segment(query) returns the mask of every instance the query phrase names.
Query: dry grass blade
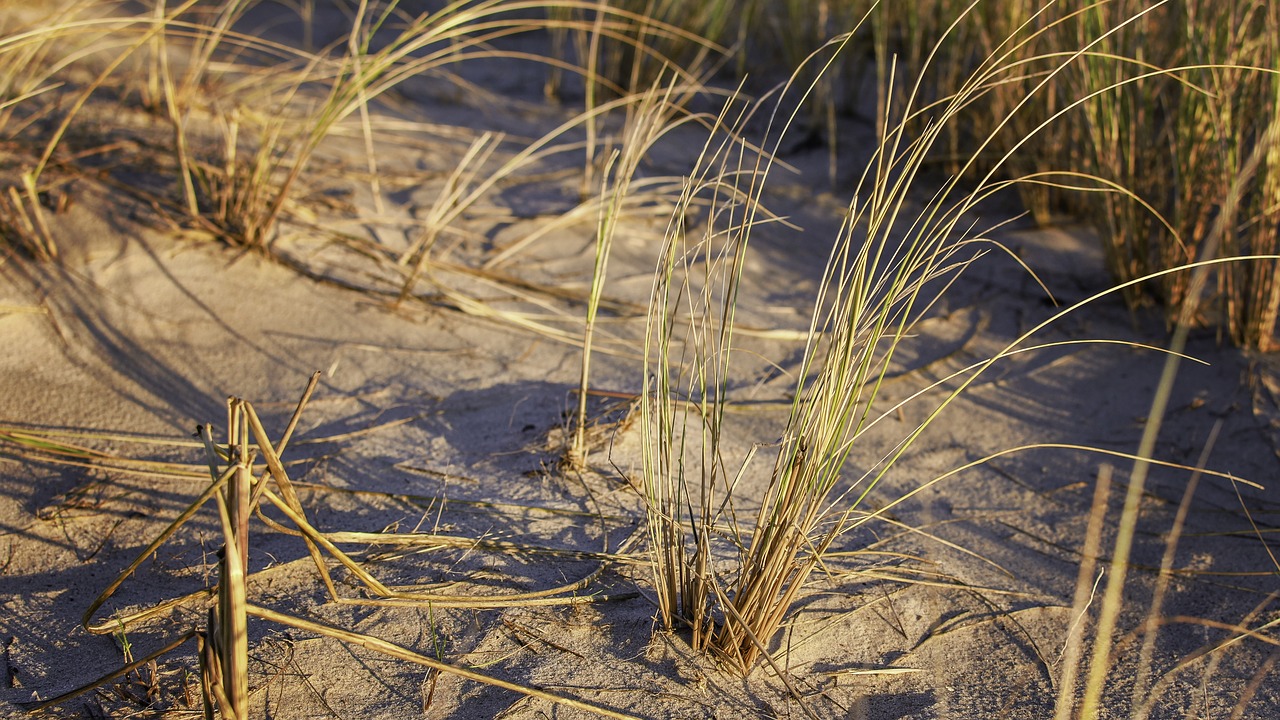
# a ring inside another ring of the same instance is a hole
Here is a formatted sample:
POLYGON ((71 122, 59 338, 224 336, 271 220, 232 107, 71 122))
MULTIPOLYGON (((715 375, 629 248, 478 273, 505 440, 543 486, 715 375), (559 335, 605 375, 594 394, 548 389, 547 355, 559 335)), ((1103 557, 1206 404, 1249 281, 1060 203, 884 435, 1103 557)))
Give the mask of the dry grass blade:
MULTIPOLYGON (((129 474, 188 481, 193 480, 207 480, 209 473, 194 465, 162 461, 142 460, 122 457, 59 439, 70 436, 88 436, 93 434, 74 433, 13 427, 0 427, 0 443, 14 446, 14 450, 4 449, 2 457, 13 457, 20 460, 100 469, 129 474)), ((114 439, 134 440, 117 435, 114 439)), ((163 442, 170 445, 180 446, 185 444, 163 442)))
POLYGON ((462 667, 441 662, 417 653, 403 647, 378 638, 287 615, 249 604, 247 610, 250 615, 335 639, 382 653, 391 657, 428 667, 434 670, 491 686, 550 701, 556 704, 604 717, 615 718, 619 720, 639 720, 632 716, 582 701, 555 694, 533 687, 516 684, 462 667))
POLYGON ((923 672, 923 670, 914 668, 906 668, 887 667, 883 668, 868 668, 833 671, 826 674, 831 677, 852 676, 888 676, 912 674, 923 672))
MULTIPOLYGON (((534 513, 552 516, 582 518, 611 521, 630 521, 630 516, 618 514, 606 515, 596 512, 574 509, 483 500, 467 500, 455 498, 447 498, 442 495, 425 495, 405 493, 396 493, 347 488, 340 488, 310 482, 294 481, 295 487, 314 491, 336 493, 354 496, 392 499, 418 506, 433 507, 446 500, 450 505, 479 510, 489 509, 522 514, 534 513)), ((401 470, 415 474, 438 475, 437 471, 402 465, 401 470)), ((336 533, 330 533, 331 538, 336 533)))
POLYGON ((1264 632, 1280 626, 1280 618, 1251 627, 1252 623, 1280 596, 1280 592, 1272 592, 1237 623, 1215 623, 1202 618, 1184 617, 1162 618, 1161 623, 1175 622, 1221 628, 1229 633, 1226 639, 1209 643, 1183 657, 1152 686, 1146 700, 1134 715, 1135 719, 1149 717, 1156 704, 1171 684, 1177 682, 1182 672, 1203 663, 1207 664, 1206 676, 1212 675, 1212 669, 1223 659, 1225 650, 1247 639, 1254 639, 1275 647, 1280 647, 1280 641, 1264 632))
POLYGON ((1099 468, 1082 554, 1072 606, 1073 621, 1069 629, 1060 660, 1061 671, 1055 708, 1055 720, 1070 720, 1076 695, 1076 682, 1085 645, 1085 634, 1088 628, 1088 612, 1102 576, 1094 577, 1102 541, 1102 536, 1112 476, 1112 466, 1104 464, 1099 468))
POLYGON ((387 545, 412 548, 430 548, 443 547, 483 549, 512 554, 526 554, 556 556, 578 559, 599 560, 627 564, 640 563, 643 556, 638 553, 614 553, 539 546, 513 542, 424 533, 383 533, 348 531, 332 531, 324 534, 330 542, 369 545, 387 545))
POLYGON ((235 468, 231 467, 213 481, 198 498, 160 533, 129 566, 124 569, 90 604, 82 616, 81 623, 87 630, 101 634, 111 632, 114 626, 109 620, 95 625, 92 621, 93 617, 102 606, 142 564, 145 560, 159 549, 175 532, 201 509, 205 503, 219 493, 235 473, 235 468))
POLYGON ((175 650, 197 635, 197 631, 192 630, 187 632, 155 651, 141 658, 136 659, 109 673, 87 684, 76 689, 44 701, 29 709, 29 713, 34 715, 39 714, 48 709, 62 704, 147 665, 151 662, 175 650))

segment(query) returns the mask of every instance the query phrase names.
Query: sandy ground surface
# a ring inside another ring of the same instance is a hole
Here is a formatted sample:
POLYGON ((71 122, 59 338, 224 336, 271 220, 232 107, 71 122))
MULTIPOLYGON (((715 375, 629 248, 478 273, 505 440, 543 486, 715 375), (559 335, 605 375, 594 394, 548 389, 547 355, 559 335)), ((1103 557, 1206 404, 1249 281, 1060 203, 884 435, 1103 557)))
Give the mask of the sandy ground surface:
MULTIPOLYGON (((417 289, 422 297, 393 308, 400 270, 362 251, 368 238, 402 249, 470 140, 489 128, 529 137, 563 112, 534 101, 503 113, 426 86, 407 110, 441 129, 385 146, 383 206, 376 216, 357 137, 331 142, 268 259, 155 227, 141 203, 103 183, 79 183, 72 206, 53 220, 66 257, 62 267, 6 259, 0 267, 0 421, 6 428, 93 434, 65 440, 122 457, 201 464, 200 449, 141 440, 188 441, 197 422, 224 426, 228 395, 252 401, 272 434, 279 434, 312 372, 322 377, 286 457, 312 523, 323 531, 414 531, 519 544, 524 551, 477 545, 401 553, 357 543, 343 546, 387 582, 499 597, 589 581, 558 601, 497 608, 391 607, 330 601, 299 539, 252 525, 250 597, 258 604, 395 642, 429 656, 643 718, 796 718, 804 713, 775 671, 763 666, 745 681, 690 651, 685 636, 658 631, 648 573, 642 564, 587 555, 644 550, 626 542, 644 526, 638 492, 638 431, 629 398, 641 385, 636 307, 647 299, 664 219, 661 210, 629 220, 615 251, 606 295, 617 302, 593 372, 595 443, 588 472, 565 472, 558 465, 581 354, 572 343, 478 314, 464 299, 539 315, 571 337, 581 331, 581 306, 551 292, 585 293, 592 263, 592 220, 562 224, 480 278, 466 273, 576 207, 581 176, 557 172, 504 187, 464 216, 439 251, 442 264, 417 289)), ((1051 714, 1100 454, 1039 448, 1007 455, 933 485, 838 543, 827 573, 815 575, 786 630, 769 646, 813 714, 835 718, 1043 718, 1051 714)), ((1208 364, 1183 363, 1156 455, 1193 466, 1220 423, 1207 466, 1266 486, 1265 491, 1206 475, 1192 497, 1153 663, 1155 717, 1226 718, 1246 694, 1240 717, 1271 718, 1280 712, 1274 629, 1203 655, 1239 633, 1280 619, 1275 553, 1280 515, 1276 360, 1222 348, 1207 330, 1193 335, 1190 352, 1208 364)), ((202 491, 202 482, 56 464, 7 441, 0 445, 0 713, 17 717, 23 704, 74 689, 122 665, 120 639, 86 632, 78 621, 91 600, 202 491)), ((1133 452, 1164 361, 1160 354, 1116 345, 1075 345, 1016 356, 996 367, 947 411, 872 494, 868 507, 886 506, 941 474, 992 453, 1033 443, 1077 444, 1133 452)), ((253 619, 249 629, 255 717, 570 718, 585 713, 478 684, 295 629, 253 619)), ((994 253, 973 266, 904 345, 882 406, 989 355, 1056 310, 1029 276, 1008 258, 994 253)), ((748 269, 739 321, 746 327, 800 331, 857 169, 852 150, 834 191, 825 178, 825 152, 786 156, 806 173, 778 178, 771 203, 805 231, 763 231, 748 269)), ((1189 473, 1157 467, 1148 484, 1107 705, 1125 717, 1140 644, 1130 633, 1141 621, 1189 473)), ((728 433, 737 456, 778 439, 801 345, 796 340, 745 336, 728 433)), ((220 529, 211 505, 182 527, 99 612, 95 621, 208 587, 214 581, 220 529)), ((1046 231, 1014 226, 999 235, 1067 305, 1106 287, 1100 255, 1088 230, 1066 223, 1046 231)), ((122 679, 53 711, 63 717, 193 713, 194 644, 160 658, 154 703, 122 679)), ((1108 297, 1049 327, 1038 341, 1114 339, 1163 344, 1163 326, 1108 297)), ((910 404, 852 453, 851 477, 886 453, 930 407, 927 399, 910 404)), ((194 602, 127 632, 136 657, 204 622, 194 602)), ((676 172, 697 138, 677 135, 655 155, 650 173, 676 172)), ((1104 537, 1112 539, 1129 462, 1112 458, 1118 470, 1104 537)), ((741 503, 748 510, 769 464, 758 460, 747 471, 741 503)), ((349 573, 334 569, 339 592, 350 601, 370 598, 349 573)))

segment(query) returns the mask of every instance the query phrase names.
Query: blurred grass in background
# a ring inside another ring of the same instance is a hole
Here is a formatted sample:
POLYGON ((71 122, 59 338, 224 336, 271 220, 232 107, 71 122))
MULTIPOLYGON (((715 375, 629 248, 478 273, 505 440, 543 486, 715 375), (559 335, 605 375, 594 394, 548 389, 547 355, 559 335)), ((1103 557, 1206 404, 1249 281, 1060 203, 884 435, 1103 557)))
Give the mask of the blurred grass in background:
MULTIPOLYGON (((1280 117, 1280 4, 1263 0, 1115 0, 1092 3, 1044 0, 875 2, 867 0, 608 0, 608 14, 593 2, 485 2, 477 3, 397 3, 344 3, 398 29, 452 15, 492 17, 501 27, 480 24, 494 36, 531 30, 548 34, 548 53, 582 68, 569 96, 580 92, 588 108, 650 86, 665 68, 681 73, 693 88, 699 79, 750 77, 749 89, 760 94, 799 68, 815 75, 822 64, 802 62, 828 40, 866 21, 831 66, 822 73, 795 134, 796 141, 827 144, 833 177, 857 177, 834 129, 843 119, 859 112, 883 129, 897 124, 889 98, 913 92, 926 104, 958 93, 984 57, 1007 54, 1007 68, 937 146, 931 166, 955 174, 977 141, 1005 123, 968 172, 984 173, 1016 146, 1003 172, 1053 175, 1017 186, 1026 210, 1042 225, 1068 215, 1096 227, 1115 283, 1196 260, 1208 228, 1222 211, 1227 191, 1243 174, 1250 174, 1220 252, 1225 255, 1267 255, 1280 249, 1280 148, 1264 147, 1256 169, 1243 166, 1280 117), (1109 191, 1086 174, 1134 192, 1140 201, 1109 191), (1047 79, 1035 102, 1010 112, 1047 79), (1069 115, 1040 129, 1041 123, 1064 109, 1069 115), (1112 33, 1107 31, 1140 12, 1142 17, 1112 33), (1054 73, 1061 57, 1082 56, 1054 73)), ((73 121, 80 103, 99 88, 140 98, 153 112, 173 120, 182 139, 194 85, 160 64, 166 36, 204 37, 206 51, 223 43, 231 63, 244 54, 280 55, 297 87, 306 62, 320 76, 339 60, 222 34, 236 15, 259 2, 63 0, 54 24, 32 19, 39 9, 0 1, 0 228, 7 243, 38 259, 55 259, 58 250, 44 217, 67 180, 53 149, 93 123, 73 121)), ((1199 319, 1244 347, 1275 351, 1280 299, 1280 266, 1272 259, 1221 266, 1199 319)), ((187 212, 209 221, 196 181, 203 173, 210 196, 231 185, 214 181, 224 165, 265 163, 235 149, 252 132, 233 123, 225 158, 197 158, 181 139, 176 150, 187 212)), ((1128 291, 1129 305, 1160 304, 1171 319, 1188 292, 1186 273, 1172 273, 1128 291)), ((247 228, 214 216, 221 231, 261 244, 277 212, 264 173, 247 174, 257 204, 270 206, 247 228)), ((365 71, 390 53, 355 54, 356 98, 339 109, 363 108, 375 75, 365 71)), ((260 0, 294 8, 310 36, 312 2, 260 0)), ((594 119, 588 122, 588 177, 598 159, 594 119)), ((448 26, 443 35, 466 50, 468 28, 448 26)), ((562 94, 559 65, 549 65, 548 92, 562 94)), ((311 145, 328 125, 302 136, 311 145)), ((281 144, 269 126, 265 145, 281 144)), ((910 122, 931 123, 928 109, 910 122)), ((191 67, 206 68, 211 57, 201 56, 191 67)), ((420 72, 409 63, 396 72, 420 72)))
MULTIPOLYGON (((867 105, 866 93, 876 93, 877 122, 897 122, 883 113, 889 93, 908 93, 931 53, 940 53, 920 97, 937 100, 956 92, 981 60, 997 52, 1028 62, 996 85, 949 136, 941 167, 953 172, 968 140, 985 137, 1054 67, 1053 53, 1070 54, 1089 47, 1089 53, 1051 78, 1046 100, 1019 112, 990 151, 996 159, 1053 114, 1083 99, 1064 121, 1052 123, 1017 151, 1008 166, 1023 174, 1053 171, 1096 175, 1132 191, 1149 207, 1114 192, 1079 192, 1074 188, 1105 189, 1090 181, 1064 189, 1047 182, 1018 185, 1026 208, 1041 225, 1064 213, 1089 222, 1099 234, 1114 281, 1118 283, 1191 262, 1250 151, 1260 144, 1280 114, 1280 4, 1263 0, 1201 0, 1080 2, 935 0, 877 3, 870 0, 692 0, 614 0, 614 4, 679 26, 735 50, 726 70, 771 81, 784 79, 814 48, 870 16, 833 68, 821 78, 808 118, 808 131, 834 143, 836 119, 867 105), (1142 18, 1103 38, 1105 31, 1146 10, 1142 18), (1026 38, 1020 45, 1007 44, 1010 37, 1026 38)), ((1218 322, 1235 344, 1266 351, 1280 348, 1276 335, 1280 298, 1280 264, 1271 260, 1231 264, 1220 271, 1205 323, 1218 322)), ((1222 251, 1223 255, 1266 255, 1280 251, 1280 146, 1268 148, 1243 196, 1222 251)), ((1131 306, 1158 302, 1171 319, 1187 294, 1187 274, 1175 273, 1135 288, 1126 295, 1131 306)), ((618 79, 628 72, 651 73, 655 68, 629 65, 620 57, 608 74, 618 79)), ((668 48, 668 57, 691 57, 693 46, 683 53, 668 48)))

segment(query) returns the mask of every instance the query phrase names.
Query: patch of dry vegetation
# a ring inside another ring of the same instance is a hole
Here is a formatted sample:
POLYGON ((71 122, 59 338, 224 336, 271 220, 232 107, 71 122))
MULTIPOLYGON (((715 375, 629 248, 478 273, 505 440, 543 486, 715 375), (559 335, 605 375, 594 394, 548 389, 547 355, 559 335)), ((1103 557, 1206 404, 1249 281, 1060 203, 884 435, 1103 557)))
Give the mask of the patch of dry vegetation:
MULTIPOLYGON (((281 42, 245 28, 255 2, 117 4, 84 0, 59 6, 57 16, 14 11, 0 28, 0 233, 9 247, 42 262, 59 259, 50 217, 64 209, 70 180, 121 185, 122 152, 148 180, 129 189, 172 229, 271 255, 289 223, 307 224, 306 187, 325 142, 340 130, 362 138, 370 196, 382 198, 376 110, 404 84, 428 76, 465 84, 453 71, 471 61, 510 60, 545 64, 549 91, 564 99, 580 88, 582 106, 548 132, 519 146, 490 132, 472 138, 404 247, 332 233, 396 277, 394 286, 366 290, 396 305, 420 297, 420 283, 456 309, 582 346, 582 367, 566 469, 588 469, 592 352, 635 350, 599 337, 602 308, 645 323, 639 406, 648 554, 614 543, 592 552, 429 533, 320 532, 310 523, 282 458, 311 387, 281 438, 274 443, 248 402, 229 402, 226 443, 202 429, 209 479, 202 493, 91 605, 83 621, 90 633, 113 634, 183 604, 210 604, 206 621, 97 683, 156 675, 155 660, 191 638, 198 642, 205 713, 249 717, 246 624, 250 616, 363 646, 405 661, 609 717, 629 717, 616 710, 505 680, 358 633, 281 613, 251 602, 247 552, 251 519, 302 541, 332 604, 474 608, 586 603, 611 599, 593 586, 607 565, 648 563, 661 624, 743 676, 768 664, 805 712, 813 713, 769 650, 838 540, 975 462, 928 480, 886 507, 867 509, 863 501, 950 404, 1000 360, 1037 349, 1035 333, 1107 295, 1160 299, 1176 327, 1162 393, 1173 383, 1188 327, 1215 317, 1241 347, 1274 350, 1280 301, 1280 9, 1264 2, 1103 2, 1080 7, 1059 3, 745 3, 457 1, 429 11, 394 1, 352 0, 349 29, 324 48, 281 42), (876 151, 853 193, 812 304, 786 421, 744 457, 729 457, 724 436, 741 326, 736 319, 753 232, 783 222, 766 208, 765 191, 785 136, 826 133, 834 169, 839 163, 837 119, 867 87, 877 93, 876 151), (1066 308, 1003 348, 881 411, 872 411, 896 356, 961 272, 999 244, 968 223, 979 204, 1013 191, 1041 221, 1064 209, 1096 217, 1116 286, 1066 308), (562 157, 581 154, 582 201, 557 222, 595 225, 595 260, 584 292, 554 292, 496 271, 550 230, 538 230, 497 252, 482 267, 452 268, 548 311, 542 315, 505 309, 440 281, 437 247, 484 197, 562 157), (393 545, 405 552, 444 547, 590 560, 594 569, 555 587, 530 591, 431 591, 386 583, 340 545, 393 545), (211 500, 216 505, 224 544, 215 586, 135 613, 97 620, 96 613, 147 557, 211 500), (606 294, 615 236, 626 219, 669 212, 647 310, 621 309, 606 294), (932 403, 889 452, 852 478, 845 463, 870 430, 908 404, 932 403), (641 168, 662 137, 684 126, 701 127, 706 141, 685 176, 647 176, 641 168), (764 102, 712 87, 713 72, 750 71, 780 59, 796 71, 764 102), (152 118, 122 139, 90 122, 89 105, 152 118), (742 498, 738 483, 764 447, 773 462, 761 497, 742 498), (503 41, 526 35, 548 38, 558 52, 536 57, 503 41), (339 566, 359 583, 361 597, 344 596, 330 574, 339 566)), ((1099 717, 1144 476, 1166 406, 1158 395, 1137 453, 1106 452, 1135 462, 1093 642, 1076 633, 1065 651, 1058 717, 1099 717)), ((131 465, 36 433, 4 432, 28 454, 127 469, 131 465)), ((1075 619, 1089 617, 1102 510, 1095 510, 1073 609, 1075 619)), ((1146 718, 1141 692, 1161 686, 1144 661, 1127 715, 1146 718)), ((1231 636, 1272 638, 1246 617, 1231 636)), ((1158 600, 1143 632, 1152 644, 1161 619, 1158 600)), ((89 687, 42 704, 57 706, 89 687)))

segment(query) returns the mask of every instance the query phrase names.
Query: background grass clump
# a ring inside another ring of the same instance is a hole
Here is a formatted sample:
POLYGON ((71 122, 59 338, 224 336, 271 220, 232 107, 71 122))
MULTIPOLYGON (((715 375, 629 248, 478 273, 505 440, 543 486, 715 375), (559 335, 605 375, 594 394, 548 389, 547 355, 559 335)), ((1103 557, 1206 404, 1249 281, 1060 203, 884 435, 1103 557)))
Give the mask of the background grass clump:
MULTIPOLYGON (((821 77, 807 120, 810 128, 835 144, 837 119, 854 111, 870 92, 878 95, 876 121, 883 123, 883 108, 905 93, 927 63, 939 70, 920 91, 925 99, 940 99, 995 51, 1007 52, 1020 71, 1000 79, 984 97, 984 108, 950 128, 934 161, 951 173, 967 158, 959 150, 1002 125, 989 153, 971 168, 978 172, 1056 112, 1083 100, 1068 118, 1038 131, 1038 138, 1007 161, 1011 175, 1063 170, 1088 175, 1130 190, 1133 196, 1108 192, 1095 180, 1024 183, 1017 189, 1029 212, 1043 224, 1065 213, 1095 227, 1114 280, 1121 283, 1198 260, 1201 243, 1252 148, 1264 142, 1280 114, 1280 6, 1263 0, 1171 0, 1155 4, 1133 0, 1081 4, 1035 0, 975 3, 968 0, 925 0, 909 3, 876 3, 871 0, 831 0, 822 2, 687 3, 686 18, 710 18, 700 30, 739 48, 738 70, 766 78, 773 67, 795 68, 813 47, 868 18, 841 59, 821 77), (1040 102, 1010 120, 1009 113, 1054 68, 1056 57, 1089 47, 1081 61, 1054 75, 1040 102), (719 19, 731 4, 747 19, 734 35, 719 19), (890 85, 885 70, 896 61, 898 80, 890 85), (953 42, 937 42, 954 20, 953 42), (1004 42, 1017 31, 1024 40, 1006 46, 1004 42), (1116 33, 1107 31, 1137 16, 1116 33), (1079 185, 1100 192, 1076 193, 1079 185)), ((1276 349, 1280 267, 1273 262, 1238 263, 1215 273, 1212 299, 1200 320, 1219 325, 1234 344, 1265 350, 1276 349)), ((1274 255, 1280 220, 1280 151, 1267 149, 1244 193, 1221 250, 1223 255, 1274 255)), ((1187 294, 1186 274, 1171 274, 1129 288, 1124 295, 1132 306, 1156 302, 1166 309, 1170 323, 1187 294)), ((833 167, 839 167, 838 147, 833 147, 833 167)))
MULTIPOLYGON (((170 124, 174 214, 233 244, 259 248, 270 242, 317 148, 338 124, 353 116, 362 123, 375 187, 377 163, 368 105, 411 76, 444 72, 472 57, 504 57, 498 41, 517 34, 548 34, 548 91, 563 95, 567 77, 588 109, 648 86, 668 67, 689 87, 725 73, 748 76, 761 91, 781 79, 778 67, 815 73, 804 60, 815 47, 856 26, 845 52, 821 73, 799 78, 815 87, 793 136, 828 144, 832 179, 856 175, 842 155, 840 126, 875 99, 873 120, 881 132, 902 120, 891 115, 910 91, 925 104, 941 100, 997 51, 1016 69, 987 88, 983 107, 948 127, 931 162, 944 172, 982 172, 1015 145, 1002 170, 1009 177, 1050 171, 1079 173, 1079 179, 1020 183, 1016 191, 1033 217, 1045 224, 1066 213, 1096 228, 1114 281, 1120 283, 1199 259, 1201 243, 1252 148, 1263 142, 1280 109, 1280 8, 1262 0, 1168 0, 1153 5, 1136 0, 1090 3, 943 0, 897 3, 850 0, 727 3, 722 0, 525 3, 455 3, 432 9, 414 2, 346 2, 353 32, 323 48, 283 46, 236 24, 259 2, 154 2, 142 11, 122 3, 82 0, 35 12, 9 8, 0 31, 0 151, 9 176, 0 192, 0 233, 37 259, 58 255, 46 216, 79 148, 58 150, 82 126, 75 116, 94 92, 135 99, 170 124), (962 150, 997 129, 992 144, 974 163, 962 150), (1041 101, 1009 117, 1029 91, 1048 77, 1041 101), (191 128, 202 115, 222 129, 213 137, 198 137, 191 128), (1054 58, 1088 47, 1081 61, 1056 73, 1054 58), (1041 127, 1050 116, 1074 106, 1065 120, 1041 127), (910 82, 927 66, 934 69, 923 86, 910 82), (190 42, 192 53, 174 54, 172 42, 190 42), (1132 191, 1132 196, 1107 191, 1110 184, 1132 191), (1141 16, 1113 33, 1120 20, 1141 16)), ((1279 267, 1255 261, 1218 270, 1201 317, 1243 347, 1274 350, 1280 303, 1279 267)), ((1223 255, 1274 254, 1280 211, 1280 151, 1270 149, 1252 172, 1221 249, 1223 255)), ((1126 290, 1131 306, 1155 302, 1173 312, 1187 296, 1185 274, 1170 274, 1126 290)), ((587 195, 604 156, 596 115, 582 118, 587 137, 587 195)), ((308 43, 314 43, 313 5, 294 7, 308 43)))

